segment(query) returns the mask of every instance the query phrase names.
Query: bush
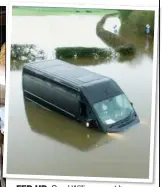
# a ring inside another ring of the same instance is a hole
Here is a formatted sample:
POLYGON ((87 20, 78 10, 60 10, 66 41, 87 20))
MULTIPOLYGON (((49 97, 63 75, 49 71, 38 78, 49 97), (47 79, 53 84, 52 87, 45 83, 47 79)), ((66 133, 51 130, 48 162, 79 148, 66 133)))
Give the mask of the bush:
POLYGON ((56 58, 60 59, 63 58, 72 58, 76 56, 78 57, 76 58, 88 57, 92 58, 96 56, 96 55, 100 58, 105 58, 111 55, 111 52, 107 49, 94 48, 78 47, 59 47, 61 48, 56 48, 56 58))
POLYGON ((30 61, 34 61, 38 59, 44 59, 46 58, 45 55, 44 51, 42 50, 37 49, 35 45, 19 45, 13 44, 15 45, 11 45, 11 62, 14 62, 21 61, 25 63, 30 61))
POLYGON ((21 68, 25 62, 26 63, 33 61, 46 59, 46 57, 44 51, 39 49, 34 45, 20 45, 14 44, 12 45, 11 46, 11 69, 21 69, 21 68))
POLYGON ((136 50, 136 48, 132 45, 123 45, 125 46, 120 46, 115 50, 118 52, 122 55, 128 55, 135 54, 136 50))

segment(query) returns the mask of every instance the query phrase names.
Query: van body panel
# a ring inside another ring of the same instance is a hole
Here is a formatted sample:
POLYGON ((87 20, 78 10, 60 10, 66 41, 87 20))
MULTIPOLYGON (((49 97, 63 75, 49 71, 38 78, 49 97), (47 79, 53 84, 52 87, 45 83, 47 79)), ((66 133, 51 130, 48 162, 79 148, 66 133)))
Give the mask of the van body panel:
POLYGON ((84 95, 88 100, 90 103, 91 104, 98 102, 102 100, 110 98, 118 95, 123 94, 123 92, 117 84, 111 79, 104 79, 106 80, 101 80, 101 81, 94 84, 91 84, 83 86, 82 89, 81 89, 84 95))
POLYGON ((39 78, 34 78, 33 76, 27 75, 25 74, 23 77, 23 83, 24 91, 28 92, 28 94, 31 94, 36 97, 42 98, 42 100, 47 101, 47 102, 57 106, 57 107, 66 111, 77 117, 79 109, 78 102, 78 92, 70 88, 64 87, 64 86, 57 83, 51 83, 43 80, 39 78))
MULTIPOLYGON (((121 129, 131 123, 139 121, 135 111, 132 106, 133 116, 129 116, 130 120, 125 119, 123 120, 128 122, 124 123, 119 122, 108 126, 101 120, 99 115, 95 109, 93 104, 97 103, 114 98, 123 94, 124 93, 121 88, 117 85, 115 81, 105 76, 101 75, 62 61, 58 60, 52 60, 46 61, 30 63, 24 65, 23 70, 23 89, 25 97, 43 105, 57 109, 65 114, 71 116, 76 119, 85 123, 89 121, 98 128, 101 132, 107 132, 116 131, 121 129), (133 117, 136 116, 136 119, 133 117)), ((130 105, 129 101, 126 102, 130 105)))
POLYGON ((93 72, 91 72, 83 68, 80 68, 74 65, 64 62, 60 60, 48 60, 50 61, 34 62, 25 64, 24 67, 23 71, 27 73, 33 74, 34 76, 48 78, 49 80, 53 80, 57 82, 65 83, 67 85, 77 89, 82 87, 84 84, 96 81, 101 79, 105 79, 105 76, 103 76, 93 72))

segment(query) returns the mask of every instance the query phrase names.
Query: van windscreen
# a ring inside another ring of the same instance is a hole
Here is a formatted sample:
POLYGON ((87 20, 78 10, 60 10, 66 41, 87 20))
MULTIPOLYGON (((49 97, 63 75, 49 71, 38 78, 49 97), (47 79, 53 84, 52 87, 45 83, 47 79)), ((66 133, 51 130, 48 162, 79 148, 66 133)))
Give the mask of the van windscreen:
POLYGON ((106 125, 110 125, 122 120, 128 117, 134 110, 132 106, 125 95, 126 94, 122 94, 117 96, 116 96, 93 104, 93 106, 100 120, 106 125))

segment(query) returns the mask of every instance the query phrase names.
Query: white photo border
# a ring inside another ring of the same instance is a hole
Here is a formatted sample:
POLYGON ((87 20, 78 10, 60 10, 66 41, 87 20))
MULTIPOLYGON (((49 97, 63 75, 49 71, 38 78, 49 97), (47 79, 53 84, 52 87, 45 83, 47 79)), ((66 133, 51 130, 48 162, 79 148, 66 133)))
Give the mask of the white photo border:
POLYGON ((5 178, 29 179, 48 179, 67 180, 90 181, 97 181, 114 182, 118 182, 141 183, 152 183, 153 181, 154 149, 154 137, 155 133, 156 111, 156 89, 157 83, 157 64, 158 60, 157 56, 158 36, 158 7, 154 6, 153 7, 125 6, 110 6, 103 4, 105 5, 96 5, 88 4, 84 5, 67 3, 62 4, 44 3, 10 3, 7 10, 6 9, 7 15, 7 34, 6 41, 7 45, 6 72, 6 83, 5 114, 5 127, 4 146, 4 162, 3 174, 5 178), (68 176, 34 175, 11 174, 7 174, 7 146, 8 136, 7 138, 8 130, 8 123, 9 103, 10 97, 9 99, 10 79, 10 56, 11 42, 12 20, 12 8, 13 6, 17 6, 46 7, 51 7, 82 8, 89 8, 112 9, 119 9, 142 10, 151 10, 155 11, 154 32, 154 42, 153 61, 153 65, 152 88, 152 96, 151 123, 150 152, 149 175, 149 179, 145 179, 125 178, 116 178, 94 177, 82 177, 68 176))

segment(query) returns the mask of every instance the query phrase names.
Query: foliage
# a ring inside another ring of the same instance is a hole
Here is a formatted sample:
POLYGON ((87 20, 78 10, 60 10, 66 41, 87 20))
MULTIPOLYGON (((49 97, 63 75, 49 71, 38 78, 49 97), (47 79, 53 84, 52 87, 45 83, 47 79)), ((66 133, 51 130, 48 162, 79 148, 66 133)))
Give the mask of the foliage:
POLYGON ((118 52, 122 55, 126 55, 135 54, 136 50, 135 46, 133 45, 122 45, 124 46, 120 46, 115 50, 118 52))
POLYGON ((119 10, 119 18, 120 18, 122 22, 126 21, 131 13, 132 13, 132 10, 119 10))
POLYGON ((107 49, 94 48, 78 47, 59 47, 61 48, 56 48, 55 53, 56 51, 56 58, 78 58, 82 57, 81 58, 85 57, 88 58, 86 57, 95 58, 105 58, 111 55, 111 51, 107 49))
POLYGON ((70 15, 72 14, 77 15, 75 14, 82 15, 102 15, 107 14, 114 15, 118 14, 118 12, 117 10, 107 9, 89 8, 73 8, 67 7, 69 8, 63 7, 26 7, 28 6, 24 7, 19 6, 19 7, 14 6, 13 9, 12 14, 18 16, 35 16, 56 15, 70 15))
POLYGON ((43 50, 38 50, 35 45, 15 45, 15 44, 11 46, 11 59, 12 63, 14 61, 23 61, 25 62, 34 61, 38 59, 45 59, 45 55, 43 50))
POLYGON ((32 62, 30 61, 42 60, 46 58, 44 51, 39 49, 34 45, 30 44, 31 45, 21 45, 13 44, 15 45, 11 45, 11 68, 17 67, 17 66, 19 67, 25 63, 32 62))

